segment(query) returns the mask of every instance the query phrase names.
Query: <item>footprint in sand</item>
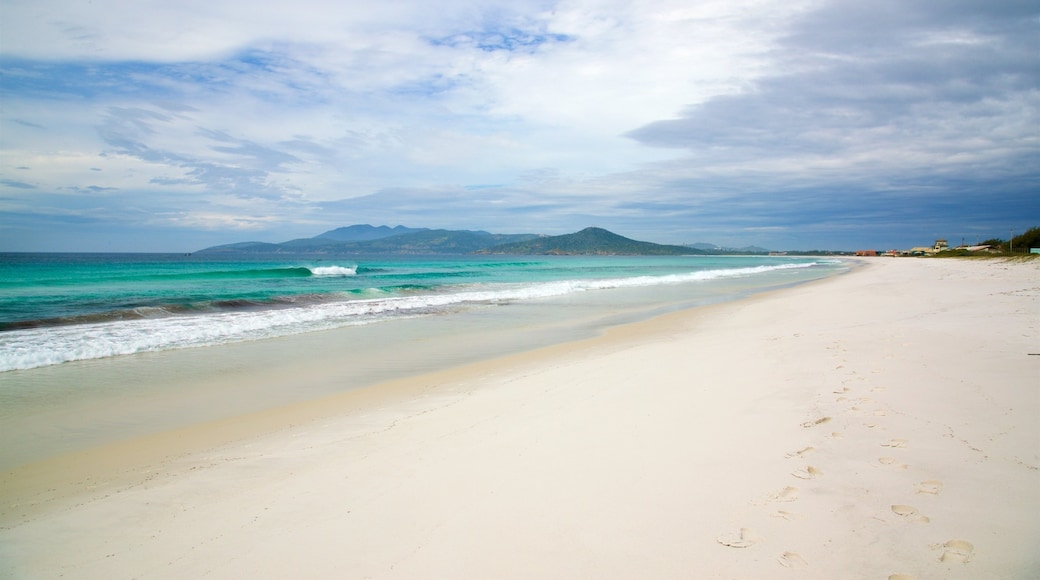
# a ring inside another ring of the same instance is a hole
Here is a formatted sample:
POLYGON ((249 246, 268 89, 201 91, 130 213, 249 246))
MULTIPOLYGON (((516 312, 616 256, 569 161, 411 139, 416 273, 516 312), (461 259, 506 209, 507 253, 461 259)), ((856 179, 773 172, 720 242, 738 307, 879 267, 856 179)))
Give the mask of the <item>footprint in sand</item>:
POLYGON ((897 504, 891 506, 891 510, 905 520, 920 523, 929 523, 930 519, 926 516, 922 515, 916 508, 908 505, 897 504))
POLYGON ((797 487, 788 486, 771 495, 769 499, 774 502, 793 502, 797 500, 799 496, 799 491, 797 487))
POLYGON ((904 439, 892 439, 889 441, 881 444, 881 446, 893 448, 904 448, 908 447, 908 440, 904 439))
POLYGON ((753 531, 748 528, 742 528, 736 533, 725 534, 717 538, 717 542, 725 546, 736 548, 747 548, 757 543, 760 539, 753 531))
POLYGON ((808 562, 800 555, 794 552, 784 552, 777 560, 780 565, 790 568, 803 568, 808 567, 808 562))
POLYGON ((843 437, 843 433, 835 431, 830 434, 830 438, 834 439, 838 439, 843 437))
POLYGON ((801 457, 814 451, 816 449, 812 446, 808 446, 804 448, 797 451, 785 453, 785 457, 789 458, 801 457))
POLYGON ((956 562, 967 563, 971 561, 974 556, 974 546, 969 542, 964 540, 954 539, 938 545, 932 546, 933 548, 943 550, 938 561, 945 562, 956 562))
POLYGON ((791 521, 798 519, 802 519, 804 515, 800 513, 783 510, 778 510, 770 516, 786 520, 791 521))
POLYGON ((822 471, 813 466, 809 465, 792 472, 792 476, 802 479, 814 479, 822 475, 822 471))
POLYGON ((892 574, 888 576, 888 580, 919 580, 916 576, 908 574, 895 573, 897 574, 892 574))
POLYGON ((877 426, 876 423, 864 423, 863 426, 867 428, 872 429, 876 427, 877 426))
POLYGON ((881 457, 877 460, 879 465, 886 467, 901 469, 907 469, 908 466, 899 462, 894 458, 890 457, 881 457))
POLYGON ((831 421, 831 417, 824 416, 813 421, 803 422, 800 427, 806 428, 810 428, 824 424, 831 421))
POLYGON ((927 480, 918 483, 915 487, 917 493, 923 493, 937 495, 943 490, 943 482, 936 480, 927 480))
POLYGON ((874 393, 883 392, 886 390, 886 387, 884 387, 878 386, 880 387, 875 387, 871 389, 871 392, 876 392, 874 393))
POLYGON ((883 416, 887 416, 887 411, 882 409, 878 409, 873 412, 873 415, 879 417, 883 416))

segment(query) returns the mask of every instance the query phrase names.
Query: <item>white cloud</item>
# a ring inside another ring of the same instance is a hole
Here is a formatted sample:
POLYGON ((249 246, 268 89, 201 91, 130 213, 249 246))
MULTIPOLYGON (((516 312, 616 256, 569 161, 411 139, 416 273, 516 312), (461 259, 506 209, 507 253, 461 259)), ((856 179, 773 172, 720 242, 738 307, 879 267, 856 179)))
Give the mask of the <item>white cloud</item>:
POLYGON ((887 192, 941 179, 960 187, 979 178, 1029 183, 1028 162, 1037 158, 1038 86, 1035 59, 1036 18, 1019 6, 911 0, 864 3, 846 0, 633 0, 298 2, 7 1, 0 24, 3 110, 0 114, 0 192, 28 216, 40 192, 103 200, 132 195, 139 213, 182 228, 265 228, 275 239, 286 224, 308 224, 324 218, 366 221, 371 216, 426 216, 462 227, 511 226, 517 218, 578 228, 588 219, 646 220, 648 232, 678 231, 686 219, 761 220, 755 232, 795 231, 760 208, 801 188, 814 209, 825 186, 887 192), (351 209, 335 216, 321 212, 335 207, 351 209))
POLYGON ((467 0, 390 0, 381 2, 318 0, 279 0, 259 3, 246 0, 183 0, 175 3, 162 0, 140 0, 128 3, 120 0, 7 0, 4 7, 4 18, 0 23, 6 53, 21 57, 49 59, 132 60, 163 62, 204 61, 221 59, 246 48, 265 48, 285 43, 317 46, 336 45, 345 62, 352 62, 352 55, 392 55, 399 40, 426 35, 440 35, 460 29, 471 29, 492 18, 508 19, 539 11, 545 2, 517 0, 483 0, 477 3, 467 0))

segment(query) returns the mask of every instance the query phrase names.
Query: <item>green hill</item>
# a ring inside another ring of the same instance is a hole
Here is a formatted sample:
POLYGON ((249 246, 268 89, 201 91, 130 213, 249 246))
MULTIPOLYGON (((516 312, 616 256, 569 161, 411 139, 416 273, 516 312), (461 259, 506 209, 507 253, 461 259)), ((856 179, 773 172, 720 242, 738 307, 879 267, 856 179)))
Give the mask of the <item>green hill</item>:
POLYGON ((280 254, 303 255, 396 254, 474 254, 553 255, 674 255, 707 254, 705 250, 684 246, 663 245, 629 239, 600 228, 590 227, 573 234, 557 236, 541 236, 533 234, 492 234, 485 231, 412 229, 402 227, 392 228, 361 225, 333 230, 312 238, 296 239, 281 243, 245 242, 212 247, 196 252, 203 254, 280 254))
POLYGON ((464 254, 473 253, 498 244, 530 239, 535 234, 493 234, 481 231, 426 230, 363 242, 344 244, 340 246, 361 253, 436 254, 464 254))
POLYGON ((602 228, 590 227, 576 233, 557 236, 545 236, 519 242, 498 245, 479 251, 486 254, 553 255, 679 255, 706 254, 706 251, 684 246, 663 245, 633 240, 613 233, 602 228))

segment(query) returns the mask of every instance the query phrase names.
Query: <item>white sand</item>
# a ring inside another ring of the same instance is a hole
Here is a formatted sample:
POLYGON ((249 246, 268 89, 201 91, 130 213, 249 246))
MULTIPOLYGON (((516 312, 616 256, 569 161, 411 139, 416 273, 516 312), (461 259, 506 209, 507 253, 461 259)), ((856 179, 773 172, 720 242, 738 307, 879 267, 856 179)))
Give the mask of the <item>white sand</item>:
POLYGON ((604 337, 384 386, 295 409, 296 417, 326 416, 306 424, 220 446, 213 425, 176 435, 176 441, 211 441, 210 449, 176 457, 155 438, 108 450, 103 466, 87 454, 50 464, 46 471, 5 476, 0 574, 14 577, 147 578, 1040 578, 1040 262, 878 259, 851 274, 771 294, 619 328, 604 337))

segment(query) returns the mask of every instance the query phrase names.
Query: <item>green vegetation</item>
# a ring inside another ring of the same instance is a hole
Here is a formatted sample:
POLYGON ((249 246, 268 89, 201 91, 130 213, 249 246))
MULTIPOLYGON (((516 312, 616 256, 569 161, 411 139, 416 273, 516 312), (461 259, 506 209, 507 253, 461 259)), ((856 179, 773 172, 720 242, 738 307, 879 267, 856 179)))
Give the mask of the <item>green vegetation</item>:
POLYGON ((999 248, 1001 252, 1018 254, 1021 253, 1029 253, 1029 249, 1040 247, 1040 227, 1032 227, 1022 234, 1013 237, 1010 241, 997 238, 990 239, 982 242, 982 245, 990 245, 999 248))
POLYGON ((1010 241, 997 238, 985 240, 980 245, 992 247, 993 251, 987 252, 974 252, 961 248, 941 252, 933 255, 933 257, 973 257, 977 258, 1008 257, 1032 257, 1040 258, 1040 255, 1033 255, 1029 253, 1031 248, 1040 248, 1040 227, 1032 227, 1022 234, 1013 237, 1010 241))
POLYGON ((1019 252, 1028 253, 1030 248, 1040 248, 1040 227, 1032 227, 1022 234, 1011 239, 1014 254, 1019 252))

